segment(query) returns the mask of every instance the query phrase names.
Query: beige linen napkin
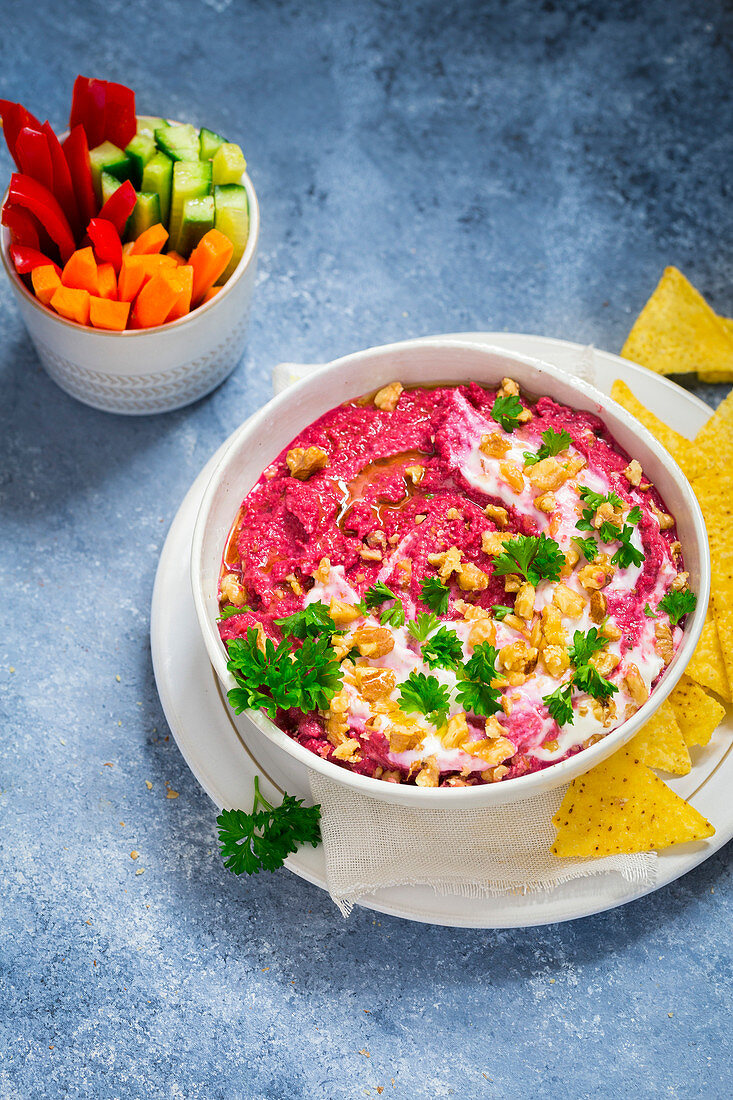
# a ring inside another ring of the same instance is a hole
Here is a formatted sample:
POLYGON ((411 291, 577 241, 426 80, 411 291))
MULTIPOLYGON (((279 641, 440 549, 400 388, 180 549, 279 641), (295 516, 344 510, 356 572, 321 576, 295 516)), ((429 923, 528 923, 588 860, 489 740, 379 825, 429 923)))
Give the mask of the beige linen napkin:
MULTIPOLYGON (((550 821, 560 804, 567 786, 502 807, 441 812, 425 809, 409 809, 364 796, 309 770, 310 787, 314 802, 321 805, 321 824, 329 892, 345 918, 355 903, 383 888, 399 885, 428 885, 438 892, 478 899, 509 893, 549 892, 569 880, 604 874, 619 875, 635 886, 653 886, 658 871, 655 853, 608 857, 600 860, 555 858, 549 851, 556 832, 550 821)), ((277 393, 318 366, 283 363, 274 369, 274 385, 277 393)), ((593 348, 583 348, 572 372, 592 383, 595 378, 593 348)))

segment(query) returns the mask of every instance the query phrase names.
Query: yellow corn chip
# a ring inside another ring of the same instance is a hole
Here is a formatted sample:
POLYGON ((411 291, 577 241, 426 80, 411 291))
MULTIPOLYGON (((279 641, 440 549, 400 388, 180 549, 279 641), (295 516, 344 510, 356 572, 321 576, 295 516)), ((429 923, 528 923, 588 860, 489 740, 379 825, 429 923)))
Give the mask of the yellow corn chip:
POLYGON ((731 701, 731 693, 711 603, 708 608, 700 639, 686 670, 686 675, 698 684, 715 692, 726 700, 731 701))
POLYGON ((720 723, 725 714, 725 709, 721 703, 709 695, 686 675, 683 675, 669 696, 669 702, 673 710, 687 746, 703 746, 708 743, 713 732, 720 723))
POLYGON ((692 769, 688 748, 670 702, 666 699, 656 712, 627 745, 627 750, 638 758, 643 764, 677 775, 685 775, 692 769))
POLYGON ((730 371, 733 367, 733 340, 716 314, 699 293, 676 267, 667 267, 662 278, 634 324, 621 351, 622 356, 662 374, 674 374, 700 370, 714 373, 730 371))
POLYGON ((706 525, 710 547, 712 574, 713 612, 729 684, 733 684, 733 468, 726 466, 713 470, 709 476, 697 478, 693 485, 702 510, 706 525))
POLYGON ((685 468, 691 442, 662 421, 639 401, 625 382, 617 379, 613 384, 610 396, 621 405, 647 428, 684 470, 685 468))
POLYGON ((699 477, 714 478, 716 474, 716 467, 733 467, 733 392, 732 390, 698 433, 690 447, 686 470, 691 480, 699 477))
MULTIPOLYGON (((727 370, 707 371, 700 371, 699 375, 700 381, 716 383, 733 382, 733 367, 727 370)), ((718 316, 720 321, 730 338, 733 339, 733 319, 718 316)))
POLYGON ((620 853, 630 853, 662 849, 671 845, 705 838, 714 835, 714 828, 701 814, 677 795, 628 749, 622 749, 608 760, 572 782, 553 821, 558 832, 551 850, 558 857, 599 857, 620 853))

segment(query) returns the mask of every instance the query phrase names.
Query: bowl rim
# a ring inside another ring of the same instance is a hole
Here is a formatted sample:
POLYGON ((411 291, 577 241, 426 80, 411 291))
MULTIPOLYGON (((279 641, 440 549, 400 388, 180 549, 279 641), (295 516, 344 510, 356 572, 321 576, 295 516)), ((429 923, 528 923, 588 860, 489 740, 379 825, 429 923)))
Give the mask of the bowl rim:
MULTIPOLYGON (((193 319, 199 319, 218 305, 234 287, 247 270, 256 254, 260 228, 260 213, 256 192, 248 173, 244 172, 241 178, 248 197, 250 221, 248 241, 241 259, 227 281, 209 302, 201 304, 184 316, 173 321, 143 329, 126 329, 120 332, 80 324, 61 316, 39 301, 29 290, 11 262, 9 254, 10 234, 6 226, 0 226, 1 234, 0 252, 3 264, 13 289, 44 317, 75 331, 98 337, 111 339, 144 337, 148 335, 179 331, 181 327, 193 319)), ((0 209, 4 207, 9 191, 9 185, 3 194, 0 209)))
MULTIPOLYGON (((710 557, 706 529, 698 501, 683 471, 647 428, 618 403, 591 384, 549 362, 495 345, 440 336, 414 339, 362 349, 326 363, 275 396, 231 434, 207 484, 198 512, 192 539, 190 566, 192 591, 199 626, 213 668, 224 687, 234 687, 234 679, 226 668, 226 654, 215 622, 209 616, 202 575, 203 554, 209 515, 219 487, 228 473, 233 454, 241 447, 243 439, 256 436, 263 422, 279 409, 297 403, 303 393, 321 384, 325 378, 353 364, 377 362, 398 352, 420 352, 430 348, 457 349, 513 360, 567 384, 598 405, 601 420, 605 412, 635 433, 666 469, 680 490, 692 528, 699 559, 700 574, 695 611, 688 618, 680 647, 647 701, 627 720, 621 723, 599 742, 554 765, 508 781, 463 788, 418 788, 403 784, 396 786, 370 776, 363 776, 317 756, 285 733, 261 711, 244 712, 259 731, 305 766, 364 795, 407 806, 455 809, 513 803, 553 789, 588 771, 629 741, 664 702, 686 669, 702 630, 710 593, 710 557)), ((354 393, 370 392, 363 377, 354 393)))

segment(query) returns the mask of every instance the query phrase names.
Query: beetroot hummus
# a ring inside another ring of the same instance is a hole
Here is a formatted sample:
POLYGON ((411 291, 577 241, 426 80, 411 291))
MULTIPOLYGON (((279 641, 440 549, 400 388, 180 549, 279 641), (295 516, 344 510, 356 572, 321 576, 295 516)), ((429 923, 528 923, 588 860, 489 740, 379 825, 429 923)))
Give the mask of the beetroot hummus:
POLYGON ((229 697, 238 710, 264 705, 286 733, 318 755, 366 776, 427 786, 463 786, 509 779, 562 761, 607 734, 643 704, 681 641, 680 619, 694 606, 672 517, 638 462, 621 451, 599 418, 541 397, 530 402, 508 378, 496 390, 469 384, 405 389, 396 381, 374 394, 334 408, 308 427, 269 465, 243 502, 222 557, 220 633, 240 688, 229 697))

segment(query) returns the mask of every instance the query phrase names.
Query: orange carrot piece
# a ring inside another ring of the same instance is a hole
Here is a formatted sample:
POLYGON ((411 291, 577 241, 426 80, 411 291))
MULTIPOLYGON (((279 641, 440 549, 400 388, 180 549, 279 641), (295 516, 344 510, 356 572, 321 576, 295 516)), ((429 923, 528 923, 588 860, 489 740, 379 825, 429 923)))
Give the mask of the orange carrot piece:
POLYGON ((114 268, 111 263, 103 263, 98 266, 98 279, 97 296, 104 299, 116 300, 117 296, 117 280, 114 268))
POLYGON ((169 257, 173 258, 178 265, 183 265, 188 264, 186 260, 181 254, 174 250, 170 250, 165 254, 169 257))
POLYGON ((168 270, 161 270, 149 279, 136 297, 134 309, 134 323, 135 327, 147 328, 163 324, 168 316, 180 293, 180 285, 168 270))
POLYGON ((48 265, 44 265, 34 268, 31 274, 33 289, 36 296, 44 305, 49 305, 54 293, 61 285, 61 279, 56 270, 55 266, 49 263, 48 265))
POLYGON ((102 297, 90 296, 89 315, 91 324, 97 328, 116 331, 123 331, 126 326, 130 309, 130 303, 110 300, 102 297))
POLYGON ((146 272, 142 265, 131 261, 131 257, 123 257, 123 259, 118 281, 117 294, 119 301, 132 302, 141 289, 146 279, 146 272))
POLYGON ((215 229, 211 229, 203 237, 192 253, 189 262, 194 270, 194 278, 192 300, 193 309, 199 305, 205 293, 216 281, 225 269, 233 253, 233 244, 224 234, 215 229))
POLYGON ((143 231, 140 235, 133 243, 130 254, 134 255, 143 254, 153 254, 160 253, 169 236, 168 232, 162 224, 158 223, 143 231))
POLYGON ((97 266, 91 246, 74 251, 62 270, 61 281, 65 287, 85 290, 91 294, 97 294, 97 266))
POLYGON ((220 286, 214 286, 207 290, 201 301, 201 305, 205 304, 209 301, 216 296, 216 294, 223 288, 220 286))
POLYGON ((61 316, 86 326, 89 322, 90 300, 90 294, 86 289, 74 288, 62 285, 57 288, 52 297, 50 303, 53 309, 61 316))
POLYGON ((172 321, 184 316, 190 311, 191 297, 193 285, 193 268, 189 265, 181 265, 168 277, 175 280, 180 289, 176 300, 165 321, 172 321))

